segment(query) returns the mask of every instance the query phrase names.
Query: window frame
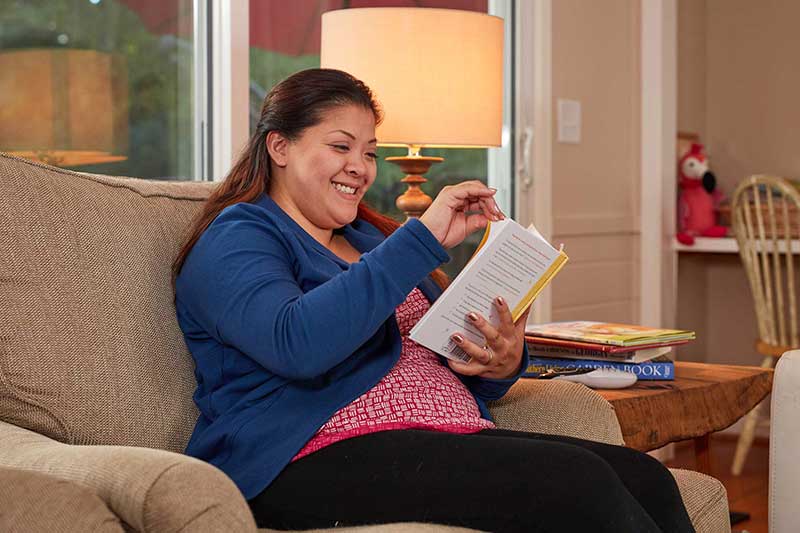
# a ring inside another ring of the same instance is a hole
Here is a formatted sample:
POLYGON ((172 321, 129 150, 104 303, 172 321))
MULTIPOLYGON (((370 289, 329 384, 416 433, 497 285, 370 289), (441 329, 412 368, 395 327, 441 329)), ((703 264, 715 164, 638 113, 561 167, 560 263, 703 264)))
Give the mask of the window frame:
POLYGON ((488 13, 503 18, 504 24, 503 108, 502 143, 501 147, 488 149, 488 160, 487 177, 488 185, 498 190, 496 198, 500 206, 505 209, 506 213, 513 218, 517 217, 515 186, 515 146, 516 142, 515 125, 516 102, 514 96, 516 92, 515 88, 516 70, 516 37, 517 4, 516 0, 489 0, 488 13))
POLYGON ((193 34, 194 66, 193 72, 194 120, 194 165, 193 174, 198 182, 209 180, 212 157, 211 144, 208 140, 211 113, 209 113, 211 69, 209 48, 211 43, 209 14, 210 10, 210 0, 193 0, 194 30, 193 34))

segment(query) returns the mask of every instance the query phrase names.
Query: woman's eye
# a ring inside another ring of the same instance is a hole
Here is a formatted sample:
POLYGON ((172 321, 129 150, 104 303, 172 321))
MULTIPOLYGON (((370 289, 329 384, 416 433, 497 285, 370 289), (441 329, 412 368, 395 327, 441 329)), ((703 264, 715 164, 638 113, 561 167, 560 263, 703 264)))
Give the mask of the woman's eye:
POLYGON ((371 153, 367 153, 367 156, 372 159, 375 160, 377 160, 378 157, 376 153, 369 152, 371 153))
POLYGON ((350 148, 346 145, 330 145, 334 148, 341 151, 348 151, 349 149, 350 148))

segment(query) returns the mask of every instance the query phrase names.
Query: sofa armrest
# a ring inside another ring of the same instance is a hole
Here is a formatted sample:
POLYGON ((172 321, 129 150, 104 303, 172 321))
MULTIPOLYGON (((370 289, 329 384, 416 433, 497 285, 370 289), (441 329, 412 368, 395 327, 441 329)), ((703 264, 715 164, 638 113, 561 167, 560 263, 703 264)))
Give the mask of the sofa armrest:
POLYGON ((622 433, 613 408, 610 403, 591 389, 581 384, 563 381, 528 379, 522 378, 502 398, 489 404, 489 408, 498 428, 521 431, 569 436, 605 443, 623 445, 622 433))
POLYGON ((122 520, 139 531, 256 531, 256 526, 250 509, 237 487, 223 472, 209 464, 188 456, 161 450, 120 446, 88 446, 63 444, 34 432, 0 421, 0 467, 38 472, 76 483, 90 489, 122 520))
POLYGON ((797 460, 797 452, 800 448, 800 350, 794 350, 784 353, 778 360, 773 378, 771 406, 769 469, 770 474, 769 487, 769 532, 784 533, 797 531, 797 517, 796 512, 800 504, 800 464, 797 460))
POLYGON ((118 518, 94 492, 75 483, 37 472, 6 468, 0 468, 0 530, 5 532, 60 531, 89 531, 97 533, 123 533, 124 529, 118 518))

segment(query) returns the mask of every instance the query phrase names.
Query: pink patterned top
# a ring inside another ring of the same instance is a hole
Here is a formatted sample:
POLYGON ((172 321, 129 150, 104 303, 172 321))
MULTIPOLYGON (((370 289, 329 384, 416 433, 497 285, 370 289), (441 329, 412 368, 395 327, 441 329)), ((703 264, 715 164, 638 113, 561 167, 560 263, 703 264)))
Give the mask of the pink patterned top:
POLYGON ((373 432, 401 429, 423 429, 456 433, 473 433, 481 430, 496 427, 493 423, 481 417, 479 409, 471 393, 449 368, 443 365, 436 354, 411 340, 408 335, 412 327, 430 307, 430 303, 419 289, 415 288, 401 305, 396 308, 396 316, 402 339, 401 355, 394 367, 374 387, 334 414, 296 455, 292 462, 336 442, 373 432))

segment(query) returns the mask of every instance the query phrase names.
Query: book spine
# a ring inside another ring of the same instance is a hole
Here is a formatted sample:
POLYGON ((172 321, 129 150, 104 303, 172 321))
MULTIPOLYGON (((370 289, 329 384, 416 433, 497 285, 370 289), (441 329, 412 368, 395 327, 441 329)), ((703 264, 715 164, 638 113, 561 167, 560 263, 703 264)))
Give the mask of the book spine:
MULTIPOLYGON (((549 357, 562 356, 572 358, 582 356, 600 357, 604 359, 612 357, 620 357, 619 355, 613 355, 606 351, 592 349, 563 347, 552 345, 535 344, 530 342, 526 344, 530 353, 548 354, 549 357)), ((622 357, 626 357, 631 354, 625 354, 622 357)))
POLYGON ((640 363, 625 363, 609 361, 584 360, 576 359, 560 359, 531 357, 529 365, 522 377, 535 377, 551 368, 610 368, 635 373, 639 380, 674 380, 674 363, 670 361, 651 361, 640 363))
POLYGON ((559 340, 565 340, 588 343, 601 344, 615 346, 625 346, 624 342, 610 337, 597 335, 596 336, 585 334, 578 332, 573 332, 559 331, 557 334, 547 330, 541 331, 532 328, 528 333, 535 336, 546 337, 559 340))

